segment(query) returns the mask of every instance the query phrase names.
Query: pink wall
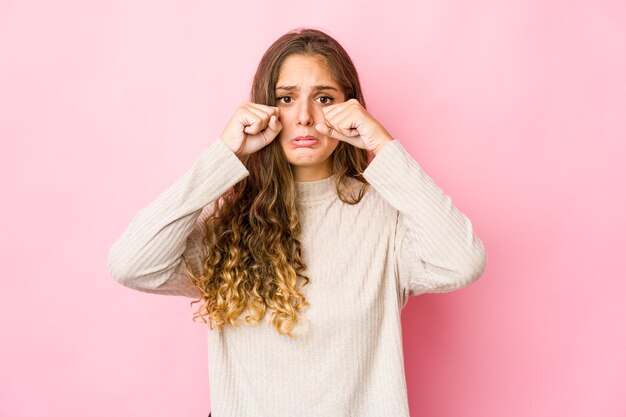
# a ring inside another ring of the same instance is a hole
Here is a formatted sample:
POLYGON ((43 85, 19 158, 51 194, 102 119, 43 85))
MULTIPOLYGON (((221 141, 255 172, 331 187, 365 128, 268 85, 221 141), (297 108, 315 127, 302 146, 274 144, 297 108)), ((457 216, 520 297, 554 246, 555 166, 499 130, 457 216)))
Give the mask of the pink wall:
POLYGON ((402 2, 322 1, 313 3, 257 2, 246 5, 196 1, 8 1, 0 3, 0 108, 3 281, 0 304, 0 416, 204 416, 209 410, 205 325, 192 322, 188 299, 136 293, 113 282, 106 269, 107 250, 136 212, 185 171, 201 151, 218 136, 235 107, 246 98, 252 75, 263 51, 277 37, 293 27, 310 25, 327 31, 345 45, 360 71, 370 111, 395 135, 471 219, 488 250, 489 262, 485 276, 472 286, 455 293, 414 297, 403 312, 405 358, 412 415, 433 417, 626 416, 626 267, 624 263, 626 233, 624 180, 626 176, 626 4, 622 1, 426 1, 407 6, 402 2))

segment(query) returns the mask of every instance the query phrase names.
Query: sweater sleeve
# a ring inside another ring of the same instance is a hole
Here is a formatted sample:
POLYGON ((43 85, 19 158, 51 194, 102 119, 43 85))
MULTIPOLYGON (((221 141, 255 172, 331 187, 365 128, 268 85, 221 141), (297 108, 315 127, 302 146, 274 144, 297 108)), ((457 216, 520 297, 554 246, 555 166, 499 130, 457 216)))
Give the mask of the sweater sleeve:
POLYGON ((202 245, 204 219, 209 215, 217 199, 232 186, 250 174, 237 155, 219 138, 198 156, 192 167, 148 205, 139 211, 108 252, 108 269, 113 278, 122 285, 143 292, 167 295, 177 295, 195 298, 199 296, 185 273, 183 260, 187 260, 194 272, 198 272, 203 260, 202 245))
POLYGON ((363 173, 364 178, 372 185, 381 196, 397 210, 397 223, 395 239, 395 259, 403 306, 407 303, 409 296, 427 293, 447 292, 461 288, 477 280, 484 272, 487 260, 487 253, 482 242, 474 232, 471 221, 453 205, 451 198, 445 194, 423 170, 397 139, 384 146, 374 158, 363 173))

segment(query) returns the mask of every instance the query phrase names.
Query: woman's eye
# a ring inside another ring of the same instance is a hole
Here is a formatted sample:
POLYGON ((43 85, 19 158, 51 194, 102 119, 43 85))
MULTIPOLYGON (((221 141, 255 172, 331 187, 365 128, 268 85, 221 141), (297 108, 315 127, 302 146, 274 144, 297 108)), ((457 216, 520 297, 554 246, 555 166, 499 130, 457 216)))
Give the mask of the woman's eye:
POLYGON ((289 104, 291 101, 291 97, 285 96, 281 97, 279 97, 278 96, 277 101, 285 104, 289 104))
POLYGON ((328 96, 323 96, 319 97, 321 104, 328 104, 332 102, 333 100, 333 98, 328 96))

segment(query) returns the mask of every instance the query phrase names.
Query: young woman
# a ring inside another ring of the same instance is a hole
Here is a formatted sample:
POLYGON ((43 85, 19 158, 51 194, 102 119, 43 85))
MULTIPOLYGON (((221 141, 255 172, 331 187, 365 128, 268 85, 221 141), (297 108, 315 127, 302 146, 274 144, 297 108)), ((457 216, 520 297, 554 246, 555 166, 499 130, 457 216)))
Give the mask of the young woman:
POLYGON ((109 251, 108 266, 113 277, 127 287, 150 293, 187 296, 202 304, 194 317, 209 317, 209 364, 212 417, 375 416, 408 417, 400 314, 409 297, 423 293, 446 292, 464 287, 482 276, 486 263, 486 250, 468 220, 403 147, 366 109, 356 69, 344 49, 333 38, 318 30, 302 29, 284 34, 264 53, 254 78, 250 100, 238 107, 218 139, 205 149, 188 171, 138 214, 109 251))

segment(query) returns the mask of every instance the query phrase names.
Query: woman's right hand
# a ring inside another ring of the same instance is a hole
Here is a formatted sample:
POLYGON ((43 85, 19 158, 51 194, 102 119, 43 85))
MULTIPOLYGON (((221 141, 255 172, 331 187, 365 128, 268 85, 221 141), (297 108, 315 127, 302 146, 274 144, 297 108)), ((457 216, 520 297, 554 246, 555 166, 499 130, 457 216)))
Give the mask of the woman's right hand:
POLYGON ((226 126, 220 137, 223 142, 240 158, 245 155, 251 154, 261 149, 273 141, 282 129, 282 125, 278 119, 280 115, 280 109, 277 107, 273 107, 250 102, 245 102, 236 109, 234 114, 226 126))

